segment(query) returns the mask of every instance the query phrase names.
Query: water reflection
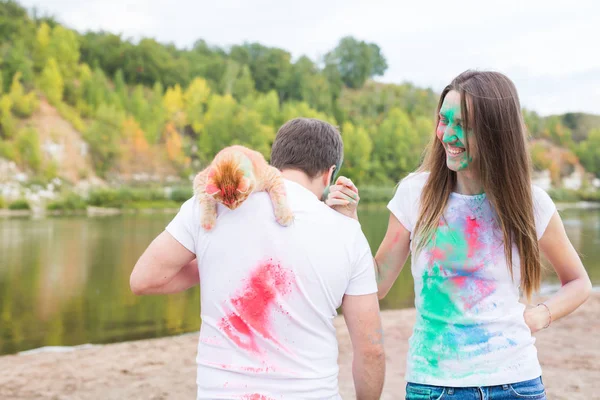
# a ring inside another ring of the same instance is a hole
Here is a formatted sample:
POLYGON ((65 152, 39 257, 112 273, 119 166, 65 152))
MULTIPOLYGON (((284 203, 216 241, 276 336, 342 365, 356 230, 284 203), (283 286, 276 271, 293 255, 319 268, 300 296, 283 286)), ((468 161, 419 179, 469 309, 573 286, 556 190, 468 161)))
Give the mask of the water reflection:
MULTIPOLYGON (((139 255, 170 220, 172 215, 136 215, 96 218, 74 217, 36 220, 26 219, 0 219, 0 355, 49 345, 75 345, 85 343, 104 343, 170 335, 199 329, 199 290, 193 289, 179 295, 139 297, 131 295, 128 284, 130 272, 139 255)), ((562 214, 568 234, 584 258, 584 262, 594 283, 600 282, 600 254, 596 250, 600 244, 600 211, 567 211, 562 214)), ((384 236, 389 215, 384 207, 364 206, 360 212, 363 229, 374 252, 384 236)), ((382 308, 412 307, 414 299, 413 282, 408 263, 388 296, 381 303, 382 308)), ((546 272, 544 280, 548 283, 559 282, 552 272, 546 272)))

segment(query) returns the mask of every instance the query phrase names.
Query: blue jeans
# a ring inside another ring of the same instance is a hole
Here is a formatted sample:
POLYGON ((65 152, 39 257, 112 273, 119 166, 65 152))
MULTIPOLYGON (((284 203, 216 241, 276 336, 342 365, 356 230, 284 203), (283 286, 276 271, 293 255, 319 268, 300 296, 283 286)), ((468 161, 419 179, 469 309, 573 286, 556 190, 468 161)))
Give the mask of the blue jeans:
POLYGON ((406 400, 518 400, 546 400, 545 389, 541 377, 535 379, 516 383, 484 387, 469 387, 461 388, 443 387, 409 383, 406 385, 406 400))

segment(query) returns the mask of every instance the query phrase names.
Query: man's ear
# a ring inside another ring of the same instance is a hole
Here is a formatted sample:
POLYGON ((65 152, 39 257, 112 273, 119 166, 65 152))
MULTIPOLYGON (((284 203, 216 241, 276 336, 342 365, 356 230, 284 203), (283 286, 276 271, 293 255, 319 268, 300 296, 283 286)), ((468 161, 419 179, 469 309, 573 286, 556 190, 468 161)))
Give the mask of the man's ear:
POLYGON ((324 175, 325 181, 323 182, 325 186, 329 186, 334 184, 334 182, 332 182, 332 180, 335 174, 336 170, 336 166, 334 165, 332 165, 329 169, 327 173, 327 174, 324 175))

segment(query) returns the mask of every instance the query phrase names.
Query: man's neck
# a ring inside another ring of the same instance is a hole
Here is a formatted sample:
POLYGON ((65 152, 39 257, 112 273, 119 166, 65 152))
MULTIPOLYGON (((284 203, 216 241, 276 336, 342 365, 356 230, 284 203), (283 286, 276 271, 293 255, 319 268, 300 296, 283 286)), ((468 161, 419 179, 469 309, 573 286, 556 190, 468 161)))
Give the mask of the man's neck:
POLYGON ((321 185, 320 189, 317 179, 312 179, 305 173, 301 171, 292 169, 285 169, 281 171, 283 178, 294 182, 304 187, 308 190, 312 192, 320 200, 323 190, 321 185))

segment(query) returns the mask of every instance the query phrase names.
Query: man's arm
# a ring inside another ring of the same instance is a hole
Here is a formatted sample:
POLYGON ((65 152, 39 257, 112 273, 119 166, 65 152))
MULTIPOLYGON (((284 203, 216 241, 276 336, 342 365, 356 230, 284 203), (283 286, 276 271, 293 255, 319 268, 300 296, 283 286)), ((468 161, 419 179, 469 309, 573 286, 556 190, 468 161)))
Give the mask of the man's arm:
POLYGON ((163 231, 149 246, 138 260, 130 277, 130 288, 135 295, 154 294, 164 294, 180 292, 198 284, 199 278, 197 264, 195 260, 195 254, 188 250, 176 240, 167 231, 163 231))
POLYGON ((383 387, 385 375, 385 356, 383 344, 383 336, 377 294, 355 296, 351 295, 345 295, 342 304, 342 311, 349 331, 353 349, 353 376, 357 400, 379 400, 383 387))

